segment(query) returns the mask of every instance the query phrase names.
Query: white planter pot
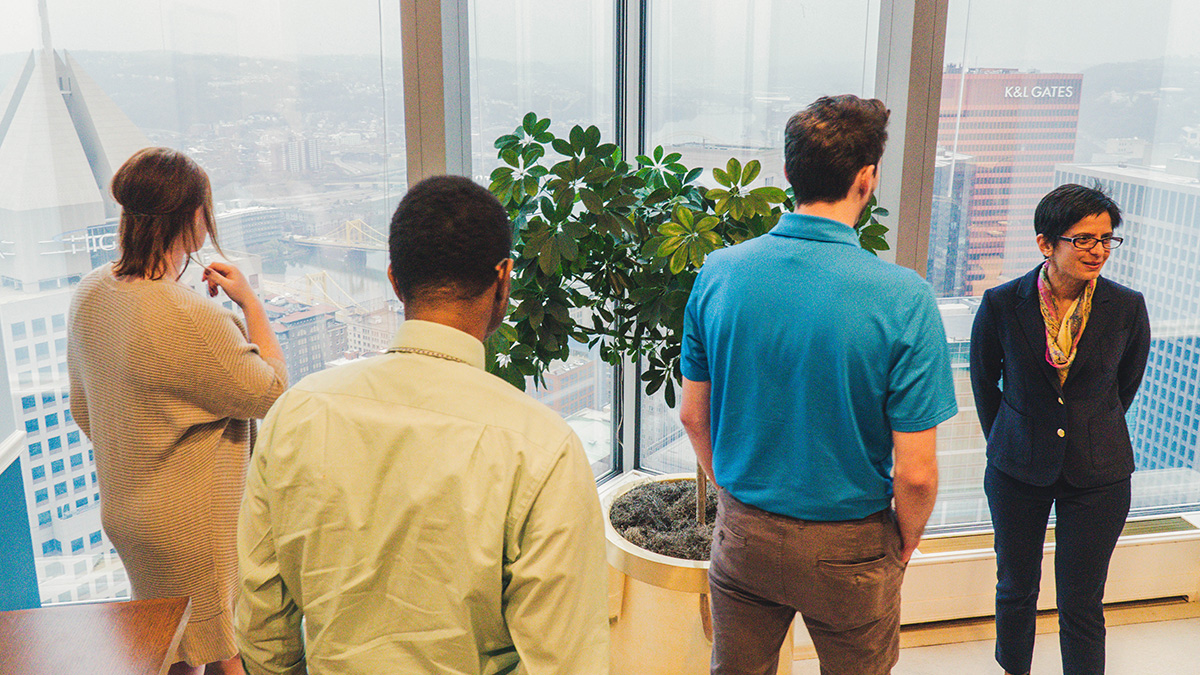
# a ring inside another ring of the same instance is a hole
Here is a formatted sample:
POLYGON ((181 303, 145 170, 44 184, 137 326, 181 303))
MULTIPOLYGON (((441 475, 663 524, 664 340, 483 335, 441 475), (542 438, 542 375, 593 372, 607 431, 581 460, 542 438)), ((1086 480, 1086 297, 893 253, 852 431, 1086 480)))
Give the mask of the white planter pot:
MULTIPOLYGON (((613 501, 634 487, 650 481, 673 481, 694 479, 694 474, 672 474, 631 482, 616 489, 603 499, 602 506, 605 517, 607 559, 609 564, 611 661, 612 675, 707 675, 710 671, 710 659, 712 646, 707 574, 709 563, 666 556, 637 547, 617 533, 608 517, 613 501)), ((782 647, 778 675, 789 675, 792 671, 793 633, 790 629, 782 647)))

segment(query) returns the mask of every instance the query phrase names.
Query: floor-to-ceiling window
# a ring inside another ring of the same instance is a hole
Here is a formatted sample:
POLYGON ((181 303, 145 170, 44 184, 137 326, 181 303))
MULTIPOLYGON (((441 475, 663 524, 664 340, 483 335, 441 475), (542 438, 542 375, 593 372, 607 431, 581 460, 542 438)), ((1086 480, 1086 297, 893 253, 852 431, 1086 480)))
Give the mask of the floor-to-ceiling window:
MULTIPOLYGON (((399 4, 386 1, 248 3, 229 0, 134 0, 118 3, 47 0, 40 15, 37 0, 6 2, 0 33, 0 231, 0 347, 6 375, 0 383, 1 416, 27 435, 19 458, 40 600, 47 603, 129 596, 129 584, 100 524, 100 496, 91 444, 71 418, 66 368, 66 315, 73 287, 81 276, 114 257, 118 208, 106 194, 111 173, 133 152, 150 144, 174 147, 193 157, 211 176, 221 246, 259 290, 285 353, 291 382, 336 363, 366 357, 386 349, 403 315, 385 278, 387 226, 406 185, 399 4)), ((195 268, 183 280, 198 283, 195 268)))
MULTIPOLYGON (((765 0, 716 1, 652 2, 648 20, 648 78, 647 145, 678 153, 684 166, 705 168, 701 183, 714 187, 711 168, 723 168, 731 157, 745 163, 756 159, 763 166, 756 185, 788 186, 783 173, 783 129, 789 117, 822 95, 849 94, 873 96, 879 26, 879 3, 875 0, 804 2, 765 0)), ((695 471, 694 453, 678 419, 678 411, 668 407, 661 393, 639 397, 640 419, 638 446, 641 468, 658 472, 695 471)))
MULTIPOLYGON (((570 0, 472 0, 469 4, 470 77, 472 168, 476 180, 488 186, 490 172, 500 164, 493 141, 514 131, 528 112, 552 120, 552 132, 565 136, 573 126, 596 126, 609 143, 614 136, 614 6, 612 1, 570 0)), ((528 377, 526 391, 562 415, 580 436, 596 477, 614 471, 614 369, 599 358, 599 349, 582 342, 572 342, 568 360, 554 364, 539 383, 528 377)), ((549 156, 543 160, 548 167, 556 160, 549 156)))
POLYGON ((984 290, 1025 274, 1042 260, 1034 242, 1033 211, 1041 197, 1055 186, 1069 182, 1104 188, 1124 212, 1123 245, 1113 251, 1103 275, 1145 294, 1154 337, 1147 371, 1139 394, 1127 418, 1136 454, 1133 513, 1193 507, 1200 502, 1200 473, 1196 461, 1200 414, 1195 391, 1200 379, 1200 244, 1196 201, 1200 196, 1200 52, 1194 39, 1200 13, 1195 3, 1161 0, 1138 3, 1135 18, 1128 3, 1105 1, 1043 3, 988 0, 951 0, 948 22, 937 143, 927 276, 939 297, 954 361, 961 413, 938 432, 942 486, 931 526, 986 526, 989 512, 981 489, 986 445, 976 417, 967 367, 972 319, 984 290))

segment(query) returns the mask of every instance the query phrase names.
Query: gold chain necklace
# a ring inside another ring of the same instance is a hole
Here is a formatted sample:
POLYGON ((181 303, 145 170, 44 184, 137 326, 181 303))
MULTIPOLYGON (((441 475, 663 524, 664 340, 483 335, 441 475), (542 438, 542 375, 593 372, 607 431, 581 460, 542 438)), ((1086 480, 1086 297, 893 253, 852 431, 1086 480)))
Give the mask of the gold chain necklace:
POLYGON ((389 349, 384 353, 408 353, 422 355, 441 359, 466 364, 465 360, 446 354, 436 351, 410 347, 398 347, 389 349))

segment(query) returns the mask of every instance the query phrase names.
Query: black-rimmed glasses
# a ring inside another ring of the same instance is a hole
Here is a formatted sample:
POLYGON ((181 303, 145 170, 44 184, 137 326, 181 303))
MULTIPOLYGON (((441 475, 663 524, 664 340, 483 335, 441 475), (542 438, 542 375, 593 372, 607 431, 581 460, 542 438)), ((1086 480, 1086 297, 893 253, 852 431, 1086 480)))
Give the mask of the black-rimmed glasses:
POLYGON ((1072 246, 1078 250, 1089 251, 1093 249, 1098 241, 1102 245, 1105 250, 1111 250, 1119 247, 1123 241, 1123 237, 1104 237, 1098 238, 1088 235, 1081 235, 1073 237, 1058 236, 1058 239, 1071 242, 1072 246))

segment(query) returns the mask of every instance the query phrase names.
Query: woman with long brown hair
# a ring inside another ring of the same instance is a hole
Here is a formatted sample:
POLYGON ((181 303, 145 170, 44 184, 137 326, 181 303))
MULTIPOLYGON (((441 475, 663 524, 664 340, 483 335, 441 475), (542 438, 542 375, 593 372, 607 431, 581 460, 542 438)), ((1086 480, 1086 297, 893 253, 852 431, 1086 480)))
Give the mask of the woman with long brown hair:
POLYGON ((216 235, 210 183, 204 170, 184 154, 167 148, 146 148, 133 155, 113 176, 111 191, 122 208, 119 231, 120 258, 89 273, 79 285, 71 306, 68 355, 72 415, 94 445, 101 500, 103 526, 126 567, 135 598, 189 596, 193 607, 171 673, 242 673, 231 627, 237 572, 235 533, 238 510, 255 429, 252 419, 261 418, 287 385, 282 352, 262 305, 243 274, 233 265, 213 261, 202 273, 212 296, 220 289, 243 310, 244 320, 178 282, 193 253, 216 235))

